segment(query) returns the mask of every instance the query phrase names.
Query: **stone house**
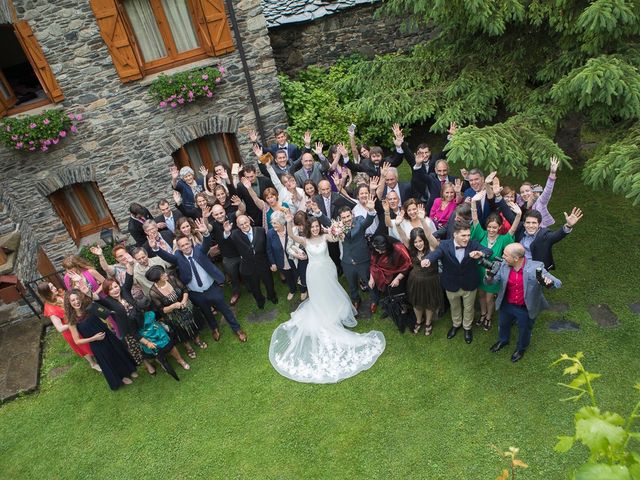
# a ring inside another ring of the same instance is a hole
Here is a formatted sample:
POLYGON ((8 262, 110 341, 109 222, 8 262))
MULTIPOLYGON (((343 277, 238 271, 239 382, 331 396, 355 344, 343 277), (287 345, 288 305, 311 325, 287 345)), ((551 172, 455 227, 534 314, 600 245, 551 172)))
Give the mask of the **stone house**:
POLYGON ((0 146, 0 238, 19 236, 19 244, 10 261, 11 273, 26 281, 51 273, 64 257, 108 227, 124 233, 129 219, 128 204, 138 201, 156 213, 158 199, 171 197, 169 166, 174 165, 208 166, 236 163, 251 153, 247 130, 256 129, 269 139, 275 127, 286 123, 273 56, 260 0, 88 0, 0 0, 0 115, 36 114, 52 108, 83 117, 76 134, 70 135, 48 151, 23 152, 0 146), (148 94, 149 86, 158 75, 218 64, 227 71, 214 96, 164 110, 148 94))

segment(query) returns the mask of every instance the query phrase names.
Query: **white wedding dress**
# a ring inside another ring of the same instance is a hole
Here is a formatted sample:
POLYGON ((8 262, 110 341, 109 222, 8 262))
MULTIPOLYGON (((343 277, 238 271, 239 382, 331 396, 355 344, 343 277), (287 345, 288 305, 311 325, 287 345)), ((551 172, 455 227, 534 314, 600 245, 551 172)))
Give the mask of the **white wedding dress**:
POLYGON ((280 374, 295 381, 307 383, 334 383, 353 376, 371 367, 385 349, 385 340, 382 332, 374 331, 363 334, 354 333, 343 327, 354 327, 357 323, 354 317, 356 312, 351 303, 349 296, 338 282, 336 268, 328 254, 327 242, 322 238, 315 240, 307 240, 306 249, 309 261, 306 277, 309 296, 292 314, 290 320, 277 327, 272 336, 269 352, 270 362, 280 374))

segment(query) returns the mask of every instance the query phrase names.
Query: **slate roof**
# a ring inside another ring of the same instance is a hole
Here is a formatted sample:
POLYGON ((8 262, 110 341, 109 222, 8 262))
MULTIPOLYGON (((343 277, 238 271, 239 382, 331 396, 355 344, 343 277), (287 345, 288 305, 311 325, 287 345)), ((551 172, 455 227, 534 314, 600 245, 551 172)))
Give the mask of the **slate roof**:
POLYGON ((333 14, 345 9, 358 5, 376 3, 380 0, 262 0, 263 13, 266 19, 268 28, 297 23, 309 22, 319 18, 333 14))

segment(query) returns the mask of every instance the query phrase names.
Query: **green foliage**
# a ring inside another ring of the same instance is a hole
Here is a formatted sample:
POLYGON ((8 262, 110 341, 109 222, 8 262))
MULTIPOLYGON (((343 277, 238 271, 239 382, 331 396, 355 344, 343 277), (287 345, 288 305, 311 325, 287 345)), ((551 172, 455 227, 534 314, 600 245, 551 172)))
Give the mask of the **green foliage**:
POLYGON ((312 66, 300 72, 296 79, 290 79, 284 75, 279 76, 282 96, 290 124, 288 131, 294 141, 301 143, 305 130, 311 130, 313 141, 320 141, 327 145, 341 142, 348 146, 347 127, 354 122, 357 126, 358 141, 370 144, 391 144, 390 126, 393 122, 380 123, 363 112, 357 112, 353 106, 354 99, 350 92, 336 88, 337 82, 349 74, 350 65, 357 64, 359 60, 354 58, 341 60, 329 68, 312 66))
MULTIPOLYGON (((102 268, 100 266, 99 257, 91 252, 90 249, 92 245, 84 245, 78 253, 78 255, 86 260, 91 263, 96 270, 102 271, 102 268)), ((112 253, 112 250, 117 243, 112 243, 106 245, 102 248, 105 259, 110 266, 117 263, 112 253)))
MULTIPOLYGON (((560 383, 560 385, 571 390, 574 395, 563 400, 577 401, 586 395, 590 398, 591 406, 582 407, 574 416, 575 432, 573 436, 561 436, 555 447, 556 451, 564 453, 572 449, 577 441, 587 447, 590 453, 588 462, 577 468, 572 477, 578 480, 589 480, 640 479, 640 452, 632 451, 628 445, 631 439, 640 437, 640 433, 632 430, 636 419, 640 418, 640 401, 637 402, 627 420, 617 413, 603 412, 598 406, 591 382, 601 376, 587 371, 582 363, 583 353, 579 352, 574 356, 562 355, 553 365, 569 362, 569 366, 564 368, 563 375, 573 376, 571 383, 560 383)), ((640 391, 640 384, 636 384, 635 388, 640 391)))
MULTIPOLYGON (((592 128, 617 129, 619 138, 630 138, 625 132, 640 116, 640 49, 637 42, 640 31, 640 0, 599 0, 588 2, 573 0, 544 1, 538 0, 386 0, 377 12, 378 16, 395 15, 405 18, 407 28, 437 25, 437 32, 433 38, 416 47, 408 54, 381 55, 370 61, 352 64, 336 88, 349 93, 355 114, 388 124, 398 122, 404 125, 432 122, 432 132, 444 132, 451 121, 457 121, 463 135, 449 149, 455 160, 489 170, 503 164, 509 173, 524 178, 530 165, 539 165, 552 153, 569 162, 568 155, 560 155, 553 142, 571 118, 592 128)), ((633 198, 640 197, 640 182, 621 178, 622 165, 613 168, 587 168, 584 173, 587 184, 610 186, 633 198)), ((637 163, 623 170, 633 178, 640 171, 637 163)), ((630 142, 624 141, 613 155, 618 155, 621 147, 631 149, 630 142)))
POLYGON ((149 87, 149 94, 153 100, 157 102, 160 107, 164 108, 168 107, 175 108, 186 103, 190 103, 200 98, 212 98, 217 85, 222 81, 223 75, 225 71, 224 67, 220 66, 215 67, 211 66, 178 73, 169 76, 165 74, 161 74, 149 87))
POLYGON ((36 150, 46 152, 69 134, 77 132, 76 122, 83 120, 81 115, 67 114, 61 109, 51 109, 39 114, 5 118, 0 121, 0 143, 12 149, 32 152, 36 150))

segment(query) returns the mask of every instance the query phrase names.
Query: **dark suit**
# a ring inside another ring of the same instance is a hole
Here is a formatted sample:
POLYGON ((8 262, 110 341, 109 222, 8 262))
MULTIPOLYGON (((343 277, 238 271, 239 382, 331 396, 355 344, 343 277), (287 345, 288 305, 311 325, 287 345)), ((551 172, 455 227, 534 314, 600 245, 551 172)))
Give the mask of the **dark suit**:
POLYGON ((302 187, 304 183, 307 179, 311 179, 316 185, 325 178, 324 174, 329 170, 330 165, 327 160, 322 156, 320 161, 315 161, 313 167, 308 177, 304 166, 295 172, 294 176, 296 180, 298 187, 302 187))
MULTIPOLYGON (((238 332, 241 328, 234 315, 224 298, 222 287, 225 279, 224 275, 210 260, 207 254, 212 245, 212 236, 206 235, 202 245, 194 245, 192 255, 194 262, 200 266, 213 281, 210 287, 202 292, 189 290, 189 298, 202 312, 212 330, 216 330, 218 326, 217 321, 211 310, 212 304, 224 316, 234 332, 238 332)), ((171 254, 162 250, 155 250, 156 254, 164 260, 178 267, 179 278, 187 288, 194 277, 193 270, 189 261, 181 251, 171 254)))
MULTIPOLYGON (((325 204, 324 197, 320 195, 315 196, 313 201, 317 204, 323 215, 319 219, 320 223, 325 227, 329 227, 331 223, 331 219, 337 218, 339 209, 343 206, 353 207, 353 203, 341 195, 335 192, 331 192, 330 210, 328 212, 325 204)), ((338 275, 342 275, 342 268, 340 258, 339 246, 337 242, 328 242, 328 252, 337 269, 338 275)))
POLYGON ((290 294, 296 293, 297 289, 297 276, 296 266, 293 260, 289 258, 285 250, 289 237, 285 229, 284 249, 279 234, 273 229, 267 230, 267 254, 270 265, 275 265, 280 273, 284 275, 289 289, 290 294))
POLYGON ((267 291, 267 297, 272 301, 277 301, 277 297, 274 286, 273 278, 270 269, 270 265, 267 253, 267 242, 265 230, 261 227, 253 227, 252 232, 253 238, 251 243, 246 234, 238 229, 232 231, 228 238, 233 242, 241 258, 240 267, 240 273, 247 282, 249 288, 257 303, 258 307, 262 308, 265 302, 265 298, 260 287, 260 281, 264 284, 267 291))
POLYGON ((288 161, 292 163, 296 161, 304 152, 299 149, 295 144, 288 143, 284 149, 276 143, 263 147, 263 153, 271 153, 275 157, 277 151, 281 150, 285 150, 287 153, 287 157, 288 161))
MULTIPOLYGON (((130 216, 127 229, 129 233, 133 238, 135 240, 136 246, 141 246, 145 243, 147 239, 143 229, 142 225, 144 221, 140 221, 130 216)), ((153 217, 149 211, 149 210, 145 208, 145 220, 149 219, 153 219, 153 217)))
MULTIPOLYGON (((262 226, 263 211, 257 207, 246 188, 241 182, 237 186, 237 194, 244 202, 246 206, 246 213, 253 221, 256 226, 262 226)), ((258 195, 261 198, 265 189, 270 187, 274 188, 274 186, 270 179, 263 177, 257 177, 258 195)))
POLYGON ((369 279, 370 254, 365 235, 365 231, 373 222, 376 216, 375 213, 369 214, 364 218, 360 216, 353 218, 351 230, 345 234, 345 238, 342 242, 342 252, 341 265, 349 286, 351 299, 354 303, 360 300, 359 293, 359 279, 366 283, 369 279))
MULTIPOLYGON (((518 336, 517 351, 525 351, 530 342, 531 333, 534 322, 541 310, 548 308, 548 304, 543 294, 543 286, 539 284, 536 278, 536 269, 544 266, 541 261, 526 260, 522 269, 522 278, 524 290, 524 306, 506 302, 509 276, 512 269, 507 263, 503 262, 495 277, 489 280, 489 283, 498 283, 500 287, 496 301, 496 308, 500 311, 499 324, 499 341, 504 344, 509 343, 512 324, 518 323, 518 336)), ((551 275, 543 268, 543 275, 553 281, 553 288, 561 288, 561 281, 551 275)))
MULTIPOLYGON (((167 230, 158 230, 159 234, 162 238, 169 246, 172 251, 173 245, 174 235, 170 230, 166 229, 167 230)), ((146 250, 149 257, 153 257, 157 254, 150 248, 148 240, 141 246, 146 250)))
MULTIPOLYGON (((410 198, 413 198, 413 191, 412 187, 409 183, 405 182, 398 182, 397 187, 397 191, 399 191, 400 203, 402 204, 410 198)), ((385 198, 389 190, 388 186, 385 185, 383 193, 383 198, 385 198)))
MULTIPOLYGON (((172 230, 167 227, 160 230, 167 230, 171 231, 172 234, 175 234, 175 225, 179 219, 183 217, 184 215, 177 209, 172 209, 172 216, 174 224, 174 229, 172 230)), ((162 214, 154 218, 155 222, 158 223, 165 223, 166 225, 167 220, 164 216, 162 214)))
MULTIPOLYGON (((484 208, 481 201, 477 201, 477 212, 479 221, 483 227, 486 227, 485 223, 487 218, 492 211, 491 201, 485 197, 484 202, 484 208)), ((470 187, 464 191, 463 195, 467 198, 472 198, 477 192, 470 187)))
POLYGON ((465 330, 470 330, 473 323, 474 305, 476 290, 480 283, 477 266, 477 261, 470 257, 469 253, 473 251, 481 251, 486 258, 493 254, 492 250, 482 246, 479 242, 471 239, 464 249, 464 255, 460 263, 456 256, 456 248, 453 238, 441 242, 436 250, 428 254, 426 258, 432 263, 438 260, 442 261, 442 272, 440 278, 441 284, 445 290, 451 306, 451 313, 453 326, 458 327, 462 324, 465 330), (464 314, 460 307, 460 297, 464 306, 464 314))

